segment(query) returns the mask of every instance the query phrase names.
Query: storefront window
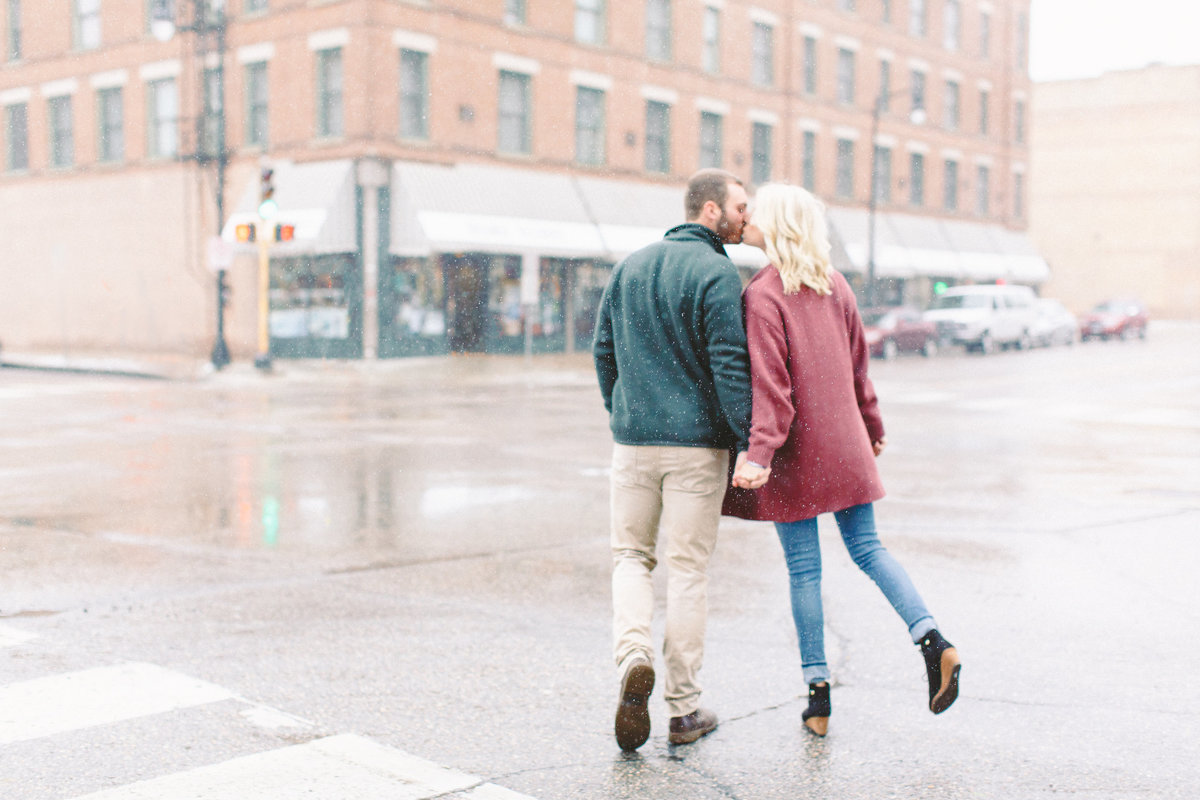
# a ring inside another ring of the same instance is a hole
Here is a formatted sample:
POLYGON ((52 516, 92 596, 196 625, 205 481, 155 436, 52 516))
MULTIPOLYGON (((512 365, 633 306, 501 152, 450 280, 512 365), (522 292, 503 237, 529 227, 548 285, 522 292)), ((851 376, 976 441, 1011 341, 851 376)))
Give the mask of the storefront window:
POLYGON ((271 263, 271 280, 269 325, 272 353, 285 357, 346 357, 361 354, 360 309, 356 290, 357 276, 354 258, 349 255, 323 255, 275 259, 271 263))
POLYGON ((566 333, 565 316, 565 286, 568 262, 561 259, 540 259, 537 304, 530 310, 522 302, 521 282, 522 272, 522 260, 520 256, 493 256, 489 278, 487 352, 512 353, 525 352, 526 312, 531 311, 529 319, 530 325, 531 347, 534 352, 562 352, 565 348, 566 333))
POLYGON ((445 288, 441 273, 433 259, 421 257, 394 257, 391 263, 391 270, 381 296, 381 319, 383 330, 380 355, 389 356, 438 354, 447 352, 445 306, 445 288))
POLYGON ((611 275, 612 265, 589 261, 579 261, 575 265, 572 298, 573 326, 574 336, 574 350, 581 352, 590 350, 593 338, 598 310, 604 289, 611 275))

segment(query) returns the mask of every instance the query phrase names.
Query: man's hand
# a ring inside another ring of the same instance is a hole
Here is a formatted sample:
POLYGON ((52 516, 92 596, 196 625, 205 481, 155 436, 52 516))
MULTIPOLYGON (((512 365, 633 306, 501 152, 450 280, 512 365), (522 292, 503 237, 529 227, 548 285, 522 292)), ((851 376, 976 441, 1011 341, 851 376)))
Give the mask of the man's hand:
POLYGON ((747 452, 743 451, 737 455, 732 483, 735 488, 756 489, 764 485, 767 481, 771 471, 769 467, 761 467, 750 463, 747 458, 747 452))
POLYGON ((874 454, 877 457, 883 452, 887 444, 886 436, 879 438, 879 440, 872 442, 872 446, 874 454))

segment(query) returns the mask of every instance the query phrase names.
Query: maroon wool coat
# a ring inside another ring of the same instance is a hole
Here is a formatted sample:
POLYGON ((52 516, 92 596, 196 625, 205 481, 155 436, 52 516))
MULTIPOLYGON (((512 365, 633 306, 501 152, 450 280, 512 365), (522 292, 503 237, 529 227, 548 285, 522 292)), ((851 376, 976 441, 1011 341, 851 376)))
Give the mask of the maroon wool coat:
POLYGON ((832 272, 832 295, 820 295, 805 286, 798 294, 784 295, 780 273, 770 264, 754 277, 742 294, 751 367, 753 403, 749 461, 772 466, 768 483, 758 490, 728 489, 722 513, 747 519, 792 522, 878 500, 884 495, 871 444, 885 435, 875 392, 867 373, 869 353, 854 295, 842 274, 832 272))

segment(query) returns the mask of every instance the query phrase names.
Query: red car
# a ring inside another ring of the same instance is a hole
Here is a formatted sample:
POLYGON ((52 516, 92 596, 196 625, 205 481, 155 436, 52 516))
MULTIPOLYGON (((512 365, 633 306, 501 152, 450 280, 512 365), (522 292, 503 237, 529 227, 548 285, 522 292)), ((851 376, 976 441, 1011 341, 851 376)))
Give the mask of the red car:
POLYGON ((901 352, 919 352, 928 357, 935 355, 938 348, 938 334, 935 322, 923 320, 921 312, 916 309, 907 307, 865 309, 861 314, 865 336, 871 356, 890 360, 901 352))
POLYGON ((1083 341, 1094 338, 1107 339, 1114 338, 1129 339, 1135 337, 1145 339, 1148 319, 1144 306, 1136 300, 1119 299, 1102 302, 1080 319, 1080 336, 1083 341))

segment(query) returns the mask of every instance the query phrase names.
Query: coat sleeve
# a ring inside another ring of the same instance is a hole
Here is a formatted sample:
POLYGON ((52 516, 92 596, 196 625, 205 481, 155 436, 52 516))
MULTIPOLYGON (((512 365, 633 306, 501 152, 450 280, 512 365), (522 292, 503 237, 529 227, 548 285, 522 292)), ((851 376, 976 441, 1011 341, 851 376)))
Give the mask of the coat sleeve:
POLYGON ((860 412, 871 442, 878 442, 884 435, 884 429, 876 395, 873 385, 868 375, 869 351, 857 305, 852 294, 848 293, 846 308, 846 317, 850 343, 856 398, 860 412))
POLYGON ((748 441, 751 407, 750 375, 740 296, 741 284, 735 269, 731 268, 722 270, 720 275, 710 284, 704 296, 703 313, 704 341, 719 405, 726 420, 735 437, 738 451, 745 449, 748 441))
POLYGON ((593 360, 605 408, 611 415, 613 391, 618 375, 618 370, 615 352, 611 308, 611 300, 612 284, 611 279, 603 293, 598 312, 593 341, 593 360))
POLYGON ((768 297, 752 290, 745 295, 745 310, 753 394, 753 407, 748 460, 764 466, 770 466, 776 450, 787 440, 795 415, 785 327, 781 308, 768 297))

